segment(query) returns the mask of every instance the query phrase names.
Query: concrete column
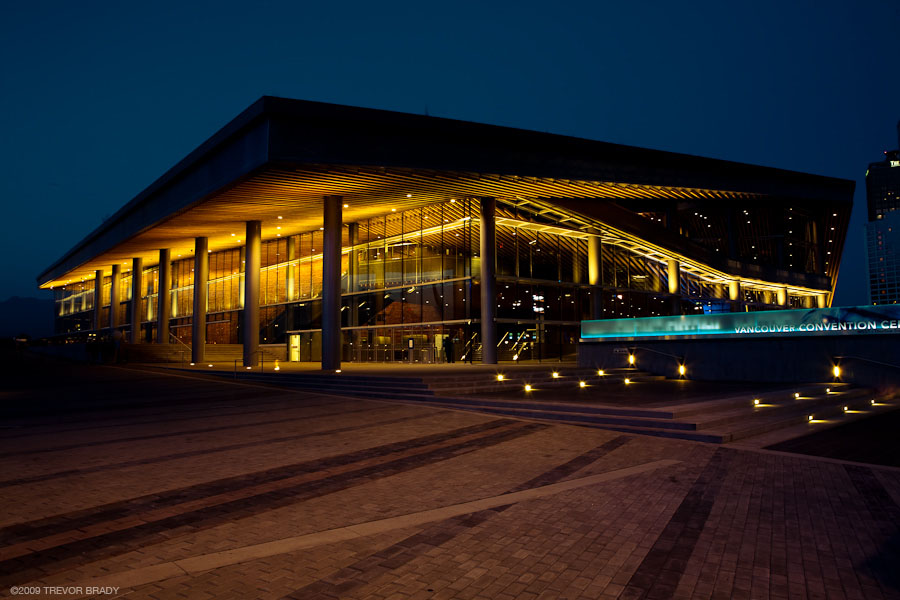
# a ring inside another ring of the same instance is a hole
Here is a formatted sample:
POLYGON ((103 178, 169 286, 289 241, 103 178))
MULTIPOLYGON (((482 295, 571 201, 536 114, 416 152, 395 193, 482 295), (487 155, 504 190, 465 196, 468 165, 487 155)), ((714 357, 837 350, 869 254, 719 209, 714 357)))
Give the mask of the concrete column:
POLYGON ((171 298, 170 294, 171 276, 170 249, 160 249, 159 254, 158 280, 157 319, 157 329, 156 342, 159 344, 169 344, 169 325, 171 310, 171 298))
POLYGON ((102 326, 101 322, 102 306, 102 294, 103 270, 96 270, 95 273, 94 298, 94 306, 93 329, 98 332, 102 326))
POLYGON ((341 269, 342 200, 342 196, 325 196, 323 200, 323 259, 322 338, 322 370, 338 370, 341 365, 341 323, 340 319, 341 297, 340 283, 341 269))
POLYGON ((733 280, 728 282, 729 298, 732 302, 731 309, 732 312, 739 312, 742 310, 741 303, 741 288, 739 280, 733 280))
POLYGON ((246 221, 246 230, 244 260, 243 319, 242 329, 243 352, 243 366, 256 366, 259 358, 258 354, 259 338, 259 311, 261 248, 261 220, 246 221))
POLYGON ((496 200, 492 197, 485 197, 480 199, 481 209, 480 234, 480 249, 481 283, 480 287, 482 359, 482 364, 497 364, 497 333, 495 320, 496 314, 496 274, 495 270, 496 256, 496 239, 495 218, 496 200))
MULTIPOLYGON (((821 293, 816 295, 817 303, 817 308, 828 308, 828 293, 821 293)), ((898 128, 900 128, 900 124, 898 124, 898 128)))
POLYGON ((109 325, 111 331, 116 329, 119 325, 118 316, 118 311, 120 299, 119 296, 119 289, 121 282, 120 271, 120 267, 117 263, 112 266, 112 271, 110 297, 110 302, 109 325))
POLYGON ((141 326, 142 320, 141 309, 141 293, 143 285, 143 263, 142 258, 133 258, 132 267, 131 306, 130 315, 131 337, 130 343, 139 344, 141 340, 141 326))
POLYGON ((192 362, 199 363, 205 361, 206 328, 208 301, 208 274, 209 268, 208 237, 195 237, 194 258, 193 293, 192 336, 192 362))
MULTIPOLYGON (((351 247, 348 257, 349 272, 348 275, 348 292, 355 292, 359 290, 359 269, 358 252, 353 247, 359 244, 359 223, 348 223, 349 243, 351 247)), ((358 315, 357 302, 350 302, 349 326, 358 326, 358 315)))
POLYGON ((588 239, 587 255, 588 267, 588 283, 596 288, 591 290, 591 306, 590 315, 592 319, 602 319, 602 292, 600 288, 602 284, 602 245, 600 237, 591 235, 588 239))
POLYGON ((678 260, 674 259, 669 259, 667 262, 668 284, 668 292, 671 294, 680 294, 680 264, 678 260))
POLYGON ((668 293, 675 295, 670 300, 670 311, 672 315, 677 315, 681 314, 680 279, 680 262, 676 259, 669 259, 667 262, 668 293))
POLYGON ((788 301, 788 296, 787 291, 785 287, 781 287, 777 289, 776 294, 777 304, 783 306, 787 305, 788 301))
POLYGON ((816 304, 816 297, 814 296, 808 295, 803 297, 803 308, 815 308, 816 304))
POLYGON ((766 304, 772 304, 773 302, 773 294, 772 292, 768 290, 764 290, 762 293, 763 302, 766 304))
MULTIPOLYGON (((288 302, 296 299, 296 291, 295 270, 293 266, 289 264, 286 281, 286 293, 288 302)), ((287 240, 287 249, 288 261, 296 260, 297 256, 296 244, 297 240, 297 236, 289 236, 287 240)))

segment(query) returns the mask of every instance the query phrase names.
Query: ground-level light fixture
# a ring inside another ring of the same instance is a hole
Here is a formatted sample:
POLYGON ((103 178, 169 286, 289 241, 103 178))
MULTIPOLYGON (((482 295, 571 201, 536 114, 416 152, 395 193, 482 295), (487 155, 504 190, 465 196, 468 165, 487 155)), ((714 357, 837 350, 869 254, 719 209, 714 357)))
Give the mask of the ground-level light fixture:
POLYGON ((500 382, 504 381, 504 375, 502 374, 498 374, 496 377, 497 381, 501 381, 500 382))
POLYGON ((631 380, 629 378, 625 378, 624 380, 624 384, 626 384, 626 385, 631 383, 631 380))
POLYGON ((678 371, 680 376, 684 376, 686 373, 686 368, 684 364, 680 364, 678 368, 678 371))
POLYGON ((813 415, 808 415, 808 421, 813 421, 814 417, 813 415))
POLYGON ((633 353, 630 353, 628 357, 628 361, 629 365, 634 365, 635 363, 635 357, 633 353))
POLYGON ((581 388, 585 388, 586 386, 586 382, 584 381, 580 381, 579 383, 579 387, 581 388))
POLYGON ((758 399, 754 399, 753 402, 754 405, 757 406, 760 404, 760 400, 758 399))
POLYGON ((605 371, 603 369, 599 369, 597 374, 599 375, 597 376, 603 376, 605 375, 605 371))
POLYGON ((835 365, 832 370, 834 378, 839 378, 841 375, 841 369, 839 366, 835 365))
POLYGON ((830 388, 826 388, 826 394, 830 394, 831 393, 831 389, 830 388))
POLYGON ((844 412, 846 412, 850 409, 849 408, 848 406, 844 406, 843 409, 844 412))
POLYGON ((800 393, 799 392, 795 392, 794 394, 794 398, 797 399, 801 398, 800 397, 800 393))
POLYGON ((559 373, 554 371, 553 373, 552 371, 552 376, 555 380, 555 378, 559 378, 559 373))
POLYGON ((532 387, 530 384, 526 384, 524 387, 524 389, 527 393, 528 392, 532 391, 532 387))
POLYGON ((874 399, 873 398, 871 401, 870 399, 870 403, 873 407, 876 403, 874 399))

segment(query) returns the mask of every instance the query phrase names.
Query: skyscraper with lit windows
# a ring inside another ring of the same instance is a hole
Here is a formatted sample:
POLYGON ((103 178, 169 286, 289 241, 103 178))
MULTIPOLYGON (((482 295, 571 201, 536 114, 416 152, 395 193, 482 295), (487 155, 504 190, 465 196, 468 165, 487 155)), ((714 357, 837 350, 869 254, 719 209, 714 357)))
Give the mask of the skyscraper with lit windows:
MULTIPOLYGON (((866 236, 869 282, 869 301, 873 304, 895 304, 900 302, 900 235, 900 149, 884 152, 885 160, 870 164, 866 174, 868 221, 866 228, 866 236)), ((897 123, 898 145, 900 147, 900 122, 897 123)))

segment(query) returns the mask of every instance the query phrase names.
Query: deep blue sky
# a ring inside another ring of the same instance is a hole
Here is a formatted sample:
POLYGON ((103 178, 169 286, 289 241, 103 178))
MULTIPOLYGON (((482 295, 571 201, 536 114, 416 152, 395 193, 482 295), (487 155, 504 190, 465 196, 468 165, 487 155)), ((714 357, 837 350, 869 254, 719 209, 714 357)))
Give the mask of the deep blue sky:
POLYGON ((324 3, 286 2, 231 3, 5 2, 0 10, 0 55, 3 61, 0 101, 0 189, 5 210, 0 258, 3 275, 0 297, 37 295, 35 275, 259 96, 274 95, 418 113, 511 126, 791 169, 857 180, 856 202, 838 285, 837 304, 864 304, 864 175, 867 165, 897 145, 895 125, 900 117, 900 4, 895 0, 718 2, 709 2, 324 3))

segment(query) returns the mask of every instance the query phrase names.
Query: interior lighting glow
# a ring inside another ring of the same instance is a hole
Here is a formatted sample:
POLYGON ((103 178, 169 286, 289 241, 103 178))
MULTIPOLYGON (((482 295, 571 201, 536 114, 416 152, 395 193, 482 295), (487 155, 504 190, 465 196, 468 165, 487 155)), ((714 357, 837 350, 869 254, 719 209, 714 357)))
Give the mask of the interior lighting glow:
POLYGON ((281 216, 277 216, 277 219, 281 220, 283 217, 281 216))
POLYGON ((211 364, 208 364, 208 367, 212 367, 215 365, 211 364))
POLYGON ((530 384, 526 384, 524 387, 524 389, 527 393, 528 392, 532 391, 532 387, 530 384))
POLYGON ((340 373, 343 371, 340 369, 336 369, 335 373, 340 373))
POLYGON ((250 366, 248 366, 247 365, 246 370, 252 370, 252 367, 250 366))
POLYGON ((190 366, 195 366, 195 364, 196 363, 192 362, 191 361, 190 366))

